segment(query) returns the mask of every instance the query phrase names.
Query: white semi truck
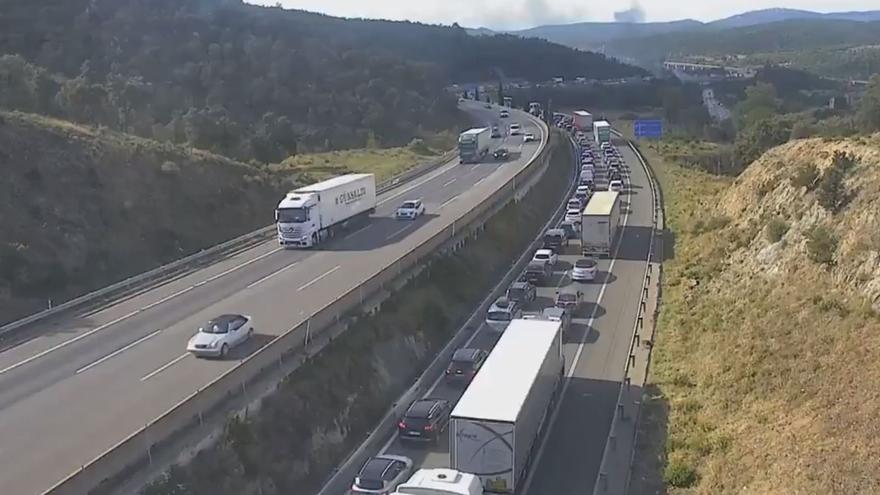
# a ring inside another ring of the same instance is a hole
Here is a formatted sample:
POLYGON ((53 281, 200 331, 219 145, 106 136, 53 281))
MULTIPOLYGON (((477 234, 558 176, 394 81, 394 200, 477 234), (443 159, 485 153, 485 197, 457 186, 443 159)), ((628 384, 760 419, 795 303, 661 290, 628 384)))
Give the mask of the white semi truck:
POLYGON ((488 154, 491 138, 491 129, 487 127, 485 128, 475 128, 462 132, 459 137, 458 144, 460 163, 478 163, 488 154))
POLYGON ((611 141, 611 128, 610 124, 606 121, 595 121, 593 124, 594 141, 598 144, 611 141))
POLYGON ((450 428, 450 468, 478 475, 486 492, 513 493, 521 489, 558 400, 565 370, 561 325, 559 321, 516 319, 511 322, 451 413, 450 428))
POLYGON ((585 110, 577 110, 573 112, 573 126, 582 131, 583 132, 588 132, 593 129, 593 117, 590 113, 585 110))
POLYGON ((297 247, 306 248, 314 246, 333 235, 337 229, 345 228, 355 221, 366 217, 375 211, 377 205, 375 176, 371 174, 346 174, 289 192, 279 203, 275 211, 275 218, 279 244, 285 247, 297 247))
POLYGON ((590 198, 583 212, 581 221, 582 251, 583 256, 610 256, 619 227, 620 217, 620 206, 619 193, 615 191, 597 191, 590 198))

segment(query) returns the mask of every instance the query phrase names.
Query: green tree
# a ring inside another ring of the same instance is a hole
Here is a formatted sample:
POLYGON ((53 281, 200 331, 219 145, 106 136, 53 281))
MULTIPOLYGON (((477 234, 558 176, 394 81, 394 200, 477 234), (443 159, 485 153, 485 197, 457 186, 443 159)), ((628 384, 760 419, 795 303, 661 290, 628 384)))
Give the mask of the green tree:
POLYGON ((847 172, 854 166, 855 162, 852 156, 843 152, 838 151, 834 153, 831 166, 825 170, 820 179, 818 189, 818 200, 821 206, 830 212, 836 213, 845 205, 848 198, 844 182, 847 172))
POLYGON ((746 128, 759 121, 770 118, 777 114, 779 106, 776 90, 772 84, 766 83, 757 83, 757 84, 747 87, 745 91, 746 95, 745 99, 736 107, 736 116, 740 129, 746 128))
POLYGON ((760 157, 763 153, 771 148, 787 142, 791 135, 792 123, 787 119, 779 117, 767 118, 758 121, 738 133, 735 144, 735 153, 740 163, 745 166, 760 157))
POLYGON ((863 130, 871 132, 880 130, 880 74, 873 76, 870 80, 868 87, 860 102, 857 115, 857 118, 863 130))

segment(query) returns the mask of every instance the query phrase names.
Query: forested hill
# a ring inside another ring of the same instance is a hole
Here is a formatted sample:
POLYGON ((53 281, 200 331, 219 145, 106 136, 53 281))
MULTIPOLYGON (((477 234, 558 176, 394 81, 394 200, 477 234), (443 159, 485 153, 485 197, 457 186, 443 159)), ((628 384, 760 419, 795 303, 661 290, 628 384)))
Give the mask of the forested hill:
POLYGON ((400 22, 347 20, 303 12, 245 5, 239 0, 66 0, 35 7, 24 1, 6 4, 0 17, 0 53, 22 56, 0 58, 0 107, 45 114, 161 140, 188 144, 236 158, 270 162, 298 152, 365 146, 404 144, 421 133, 456 126, 455 99, 442 90, 448 83, 502 75, 542 81, 556 75, 609 78, 640 74, 640 70, 592 53, 581 52, 539 40, 527 40, 511 36, 471 37, 462 29, 400 22))

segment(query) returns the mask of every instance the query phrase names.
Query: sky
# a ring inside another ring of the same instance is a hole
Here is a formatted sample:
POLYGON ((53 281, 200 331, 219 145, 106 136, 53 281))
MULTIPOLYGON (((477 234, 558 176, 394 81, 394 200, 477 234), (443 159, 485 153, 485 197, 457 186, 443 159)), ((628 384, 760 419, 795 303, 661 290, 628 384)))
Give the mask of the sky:
POLYGON ((467 27, 487 27, 495 29, 520 29, 539 25, 591 21, 611 21, 632 7, 637 7, 622 16, 635 20, 641 17, 648 21, 665 21, 686 18, 709 21, 752 10, 776 7, 792 8, 822 12, 832 12, 880 9, 879 0, 771 0, 718 0, 639 0, 640 5, 629 3, 631 0, 601 2, 578 0, 349 0, 245 0, 251 3, 273 5, 280 2, 283 7, 324 13, 336 16, 408 20, 438 24, 451 24, 455 22, 467 27))

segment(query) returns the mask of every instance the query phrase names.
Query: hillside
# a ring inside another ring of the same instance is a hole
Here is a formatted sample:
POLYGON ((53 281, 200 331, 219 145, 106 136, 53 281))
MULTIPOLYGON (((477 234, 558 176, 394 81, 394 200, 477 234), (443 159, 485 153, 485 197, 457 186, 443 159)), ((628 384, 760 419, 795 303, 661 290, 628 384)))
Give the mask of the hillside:
POLYGON ((518 36, 542 38, 552 42, 583 49, 600 49, 604 44, 617 39, 642 37, 672 32, 684 31, 701 27, 702 23, 692 20, 680 20, 682 21, 643 23, 613 22, 589 22, 560 25, 541 26, 519 31, 515 31, 510 33, 518 36))
POLYGON ((877 363, 880 312, 880 133, 868 138, 798 140, 770 150, 733 182, 665 163, 655 152, 650 153, 663 185, 675 249, 664 269, 663 301, 643 423, 641 452, 632 493, 655 492, 664 478, 672 494, 770 493, 865 494, 880 492, 880 455, 876 419, 880 411, 880 367, 877 363))
POLYGON ((436 131, 455 128, 461 123, 454 96, 443 90, 450 82, 509 76, 543 81, 555 75, 592 75, 600 79, 642 74, 642 70, 596 55, 537 40, 526 40, 511 36, 471 37, 461 28, 398 22, 341 19, 317 14, 248 5, 239 0, 69 0, 34 9, 28 3, 12 2, 0 18, 0 54, 18 54, 35 67, 24 71, 18 63, 0 69, 18 90, 9 95, 0 87, 0 100, 6 100, 6 108, 51 115, 84 123, 95 124, 153 139, 188 144, 242 160, 277 162, 292 154, 361 147, 372 141, 382 146, 398 146, 436 131), (26 107, 34 100, 41 102, 34 108, 26 107))
POLYGON ((0 185, 0 229, 4 234, 0 247, 0 323, 45 307, 47 299, 64 300, 271 223, 271 211, 283 188, 290 183, 261 169, 198 150, 191 150, 108 131, 100 131, 62 121, 25 114, 0 112, 0 168, 4 177, 0 185))
POLYGON ((880 11, 845 12, 822 13, 803 10, 782 8, 771 8, 751 11, 708 23, 711 27, 724 29, 757 25, 792 20, 842 20, 866 22, 875 21, 880 21, 880 11))

